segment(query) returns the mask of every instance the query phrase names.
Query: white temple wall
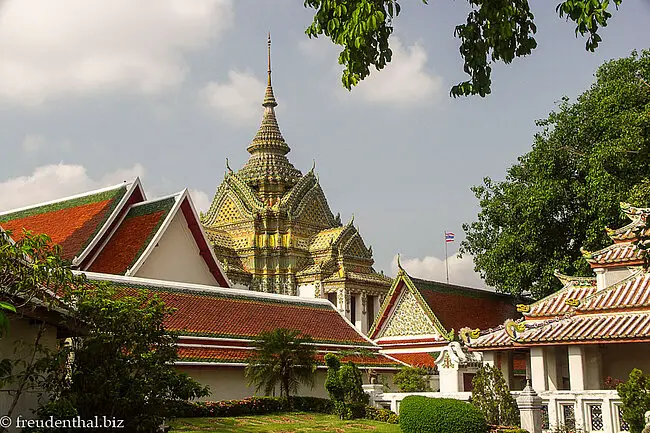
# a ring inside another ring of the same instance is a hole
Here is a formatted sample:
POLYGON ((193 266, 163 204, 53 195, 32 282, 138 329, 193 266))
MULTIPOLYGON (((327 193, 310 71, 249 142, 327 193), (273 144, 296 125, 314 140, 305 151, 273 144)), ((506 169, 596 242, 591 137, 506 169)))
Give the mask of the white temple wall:
MULTIPOLYGON (((245 367, 207 366, 179 366, 178 370, 186 373, 203 385, 209 386, 211 394, 199 400, 206 401, 215 401, 233 399, 241 399, 253 396, 265 396, 262 390, 256 393, 254 386, 248 387, 248 378, 245 377, 245 367)), ((301 385, 297 394, 301 396, 311 396, 325 398, 329 398, 325 387, 326 369, 318 369, 316 373, 315 383, 313 388, 301 385)), ((275 396, 279 396, 279 386, 276 390, 275 396)))
POLYGON ((179 211, 156 246, 139 270, 133 276, 145 278, 210 285, 219 285, 201 256, 193 236, 181 211, 179 211))
MULTIPOLYGON (((0 355, 5 358, 14 359, 25 359, 31 357, 32 349, 40 324, 30 324, 30 320, 26 318, 17 316, 9 316, 10 321, 8 333, 0 339, 0 355)), ((33 410, 38 409, 38 391, 34 390, 25 390, 20 397, 12 415, 14 419, 19 415, 29 418, 33 418, 33 410)), ((12 384, 7 384, 0 391, 0 413, 4 415, 8 412, 14 398, 12 391, 16 390, 16 386, 12 384)), ((57 347, 56 330, 55 326, 48 326, 45 330, 40 340, 40 344, 45 348, 50 349, 54 349, 57 347)), ((10 433, 18 430, 10 428, 10 433)), ((18 369, 13 372, 18 374, 18 369)))

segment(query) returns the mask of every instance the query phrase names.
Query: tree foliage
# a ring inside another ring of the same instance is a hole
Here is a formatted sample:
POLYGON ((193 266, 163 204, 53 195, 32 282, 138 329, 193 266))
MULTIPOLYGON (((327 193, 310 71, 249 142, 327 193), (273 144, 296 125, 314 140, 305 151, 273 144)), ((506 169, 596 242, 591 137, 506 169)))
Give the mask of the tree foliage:
POLYGON ((504 426, 519 426, 519 412, 515 401, 512 396, 500 369, 485 363, 478 371, 472 381, 473 388, 472 395, 472 404, 478 408, 484 415, 488 424, 504 426))
MULTIPOLYGON (((150 432, 156 429, 174 404, 206 395, 208 390, 186 375, 177 371, 174 364, 177 359, 176 337, 165 330, 164 321, 172 311, 160 300, 145 293, 126 295, 109 286, 88 284, 71 290, 64 297, 66 302, 75 304, 75 311, 71 320, 74 327, 82 331, 83 337, 74 337, 70 345, 64 347, 51 359, 50 372, 44 385, 55 398, 55 407, 74 408, 82 419, 91 419, 95 416, 107 416, 125 420, 125 428, 129 431, 150 432)), ((52 405, 47 405, 44 413, 52 409, 52 405)))
POLYGON ((328 369, 325 385, 330 397, 334 404, 335 410, 341 419, 349 419, 355 417, 355 406, 368 404, 369 396, 363 391, 363 382, 361 373, 354 363, 349 362, 342 366, 339 357, 331 353, 325 354, 325 359, 328 369))
POLYGON ((627 381, 618 385, 617 390, 623 404, 623 409, 622 411, 623 417, 629 425, 631 433, 641 433, 645 425, 645 412, 650 410, 650 376, 646 375, 640 370, 635 368, 631 372, 627 381))
POLYGON ((621 217, 619 202, 625 201, 637 206, 647 206, 650 202, 649 176, 650 170, 650 92, 639 76, 650 82, 650 51, 646 50, 639 55, 635 52, 629 57, 607 62, 597 70, 595 83, 574 102, 564 98, 556 111, 537 123, 544 129, 535 136, 533 148, 508 170, 504 181, 497 182, 485 177, 483 185, 472 187, 481 209, 475 222, 463 226, 467 236, 459 252, 473 255, 476 269, 489 285, 500 291, 515 294, 529 292, 537 298, 559 289, 559 283, 554 276, 554 269, 572 275, 589 275, 590 270, 580 251, 581 247, 593 251, 611 244, 604 227, 618 227, 628 222, 621 217))
POLYGON ((398 388, 399 392, 421 392, 430 391, 430 387, 426 378, 427 374, 426 370, 421 368, 407 367, 402 367, 402 369, 394 376, 393 381, 398 388))
POLYGON ((266 395, 270 395, 279 384, 281 397, 289 398, 291 393, 296 393, 300 384, 304 384, 313 387, 316 368, 315 351, 312 338, 307 335, 302 335, 299 330, 280 329, 260 334, 255 344, 256 350, 249 360, 246 370, 246 375, 249 379, 249 384, 255 385, 258 392, 262 388, 266 395))
MULTIPOLYGON (((491 91, 491 65, 496 62, 511 63, 515 58, 529 55, 537 46, 534 36, 537 30, 528 0, 467 0, 472 10, 468 15, 465 23, 456 26, 454 36, 460 39, 460 53, 464 63, 464 70, 470 79, 453 86, 450 93, 454 96, 480 95, 485 96, 491 91)), ((345 67, 342 77, 343 86, 349 90, 369 75, 371 66, 380 71, 392 59, 392 52, 389 46, 389 38, 394 28, 394 21, 402 10, 398 0, 304 0, 304 6, 316 10, 312 23, 305 31, 309 37, 327 36, 334 43, 342 47, 338 62, 345 67)), ((605 27, 612 16, 611 9, 619 7, 623 0, 564 0, 555 8, 558 15, 574 23, 576 35, 587 36, 586 49, 593 52, 598 46, 601 38, 598 32, 601 27, 605 27)), ((425 5, 429 0, 422 0, 425 5)))

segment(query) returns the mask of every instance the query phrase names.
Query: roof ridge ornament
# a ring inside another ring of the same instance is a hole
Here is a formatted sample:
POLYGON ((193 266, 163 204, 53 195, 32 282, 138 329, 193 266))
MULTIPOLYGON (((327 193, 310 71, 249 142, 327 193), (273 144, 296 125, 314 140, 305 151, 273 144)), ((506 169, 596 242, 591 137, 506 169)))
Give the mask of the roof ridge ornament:
POLYGON ((273 92, 271 77, 271 35, 269 30, 268 34, 267 45, 267 85, 263 102, 262 106, 267 107, 275 107, 278 105, 273 92))

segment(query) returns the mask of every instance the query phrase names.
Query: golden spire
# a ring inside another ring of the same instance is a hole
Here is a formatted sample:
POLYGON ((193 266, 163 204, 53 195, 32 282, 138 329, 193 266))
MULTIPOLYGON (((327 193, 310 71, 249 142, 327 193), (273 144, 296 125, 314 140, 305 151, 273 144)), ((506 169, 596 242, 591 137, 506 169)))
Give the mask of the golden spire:
POLYGON ((251 156, 242 169, 238 172, 242 178, 248 182, 257 183, 261 181, 280 181, 293 184, 303 175, 287 160, 286 155, 290 150, 281 133, 278 125, 274 109, 278 105, 275 98, 271 82, 271 40, 269 32, 267 43, 267 85, 262 105, 264 110, 260 127, 247 149, 251 156))
POLYGON ((263 102, 262 107, 276 107, 277 103, 274 96, 271 80, 271 36, 269 31, 268 35, 267 48, 267 60, 268 64, 267 71, 267 85, 263 102))

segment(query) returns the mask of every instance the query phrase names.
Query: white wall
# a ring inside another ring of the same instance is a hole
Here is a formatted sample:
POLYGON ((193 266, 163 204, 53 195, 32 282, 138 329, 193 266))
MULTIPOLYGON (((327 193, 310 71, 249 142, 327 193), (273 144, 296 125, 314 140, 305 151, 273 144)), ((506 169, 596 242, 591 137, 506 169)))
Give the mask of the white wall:
POLYGON ((315 298, 317 297, 316 292, 315 293, 316 288, 314 284, 304 284, 306 285, 302 285, 298 286, 298 295, 299 297, 308 298, 315 298))
POLYGON ((203 259, 199 254, 199 249, 186 222, 183 213, 179 210, 160 240, 144 263, 134 276, 138 277, 210 285, 219 285, 203 259))
MULTIPOLYGON (((38 324, 30 325, 29 319, 16 316, 11 316, 8 334, 4 336, 0 339, 0 358, 7 358, 14 359, 31 357, 33 345, 39 328, 38 324)), ((34 418, 32 410, 38 408, 38 400, 39 390, 25 390, 21 396, 13 412, 12 417, 14 420, 19 414, 29 419, 34 418)), ((12 403, 14 396, 8 392, 16 389, 15 384, 9 384, 4 386, 0 392, 0 416, 6 415, 12 403)), ((55 349, 57 345, 56 336, 56 328, 52 326, 48 326, 40 340, 40 344, 49 349, 55 349)), ((18 430, 12 429, 8 430, 12 432, 18 430)), ((15 369, 14 374, 19 372, 15 369)))
MULTIPOLYGON (((262 390, 256 393, 254 387, 247 386, 248 380, 245 376, 245 367, 197 366, 178 366, 179 370, 186 373, 202 384, 210 387, 210 395, 201 399, 205 401, 216 401, 230 399, 241 399, 255 395, 260 396, 264 395, 262 390)), ((326 375, 326 369, 318 369, 316 375, 314 387, 310 389, 308 386, 301 386, 297 395, 304 396, 311 396, 325 398, 329 398, 324 386, 326 375)), ((279 387, 275 395, 279 397, 279 387)))

